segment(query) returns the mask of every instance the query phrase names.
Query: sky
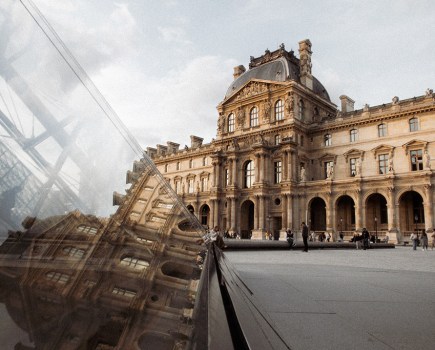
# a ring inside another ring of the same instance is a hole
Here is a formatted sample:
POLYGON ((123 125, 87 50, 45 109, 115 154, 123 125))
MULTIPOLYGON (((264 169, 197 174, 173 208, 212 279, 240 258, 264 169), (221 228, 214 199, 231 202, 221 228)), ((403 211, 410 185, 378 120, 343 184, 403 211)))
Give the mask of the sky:
POLYGON ((339 96, 344 94, 355 100, 355 108, 360 108, 367 103, 372 106, 390 102, 394 95, 402 99, 423 95, 425 90, 435 86, 435 24, 435 2, 423 0, 371 1, 336 0, 332 1, 250 0, 246 1, 140 0, 33 0, 90 76, 112 107, 144 148, 169 141, 190 145, 190 135, 202 136, 206 144, 216 136, 217 116, 216 107, 222 100, 232 79, 233 67, 240 64, 248 66, 250 56, 259 57, 266 49, 275 50, 282 43, 297 54, 298 41, 309 38, 312 43, 312 72, 327 89, 333 102, 339 106, 339 96))

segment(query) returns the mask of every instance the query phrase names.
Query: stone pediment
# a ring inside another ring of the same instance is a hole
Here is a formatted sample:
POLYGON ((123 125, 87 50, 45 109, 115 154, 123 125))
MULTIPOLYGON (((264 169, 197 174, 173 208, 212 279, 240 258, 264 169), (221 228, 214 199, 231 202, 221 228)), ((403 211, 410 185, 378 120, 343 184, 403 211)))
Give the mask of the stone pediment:
POLYGON ((421 149, 426 150, 428 142, 427 141, 415 140, 415 139, 408 142, 401 146, 404 148, 406 154, 408 154, 408 151, 411 149, 421 149))
POLYGON ((343 155, 345 158, 346 162, 348 162, 348 159, 351 158, 361 158, 361 160, 364 160, 364 156, 365 152, 357 149, 351 149, 343 154, 343 155))
POLYGON ((318 159, 320 164, 322 164, 324 162, 333 161, 334 165, 336 164, 337 157, 338 156, 333 154, 327 153, 318 159))
POLYGON ((285 83, 276 82, 270 83, 272 82, 261 80, 253 79, 248 82, 239 89, 232 94, 223 104, 225 104, 236 101, 240 101, 247 98, 265 93, 266 92, 280 87, 285 83))
POLYGON ((372 152, 375 159, 376 159, 377 155, 380 154, 385 154, 387 153, 391 155, 392 157, 394 150, 395 147, 388 145, 382 144, 372 149, 372 152))

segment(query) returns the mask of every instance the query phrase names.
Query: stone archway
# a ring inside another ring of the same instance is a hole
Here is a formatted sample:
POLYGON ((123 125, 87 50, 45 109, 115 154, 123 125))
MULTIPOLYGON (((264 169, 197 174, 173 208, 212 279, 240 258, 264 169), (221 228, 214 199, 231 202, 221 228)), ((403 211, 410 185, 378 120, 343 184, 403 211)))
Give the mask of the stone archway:
POLYGON ((251 200, 247 200, 241 205, 240 216, 240 230, 241 238, 246 239, 250 239, 252 234, 252 230, 254 229, 254 204, 251 200))
POLYGON ((309 225, 309 229, 313 231, 326 231, 326 203, 321 197, 316 197, 311 200, 309 207, 310 217, 309 225))
POLYGON ((355 204, 353 198, 347 195, 342 195, 344 196, 339 197, 336 203, 336 230, 340 232, 355 231, 355 204))
POLYGON ((210 220, 210 209, 208 205, 206 204, 202 206, 200 210, 201 215, 200 220, 202 225, 207 226, 209 226, 210 220))
POLYGON ((366 210, 365 214, 366 222, 365 224, 367 229, 370 231, 388 231, 388 216, 387 201, 385 197, 381 194, 377 193, 373 193, 367 197, 366 202, 366 210))
POLYGON ((191 205, 187 205, 187 208, 189 212, 193 215, 194 213, 194 207, 191 205))
POLYGON ((421 232, 421 230, 425 229, 425 222, 423 200, 422 196, 418 192, 414 191, 408 191, 403 193, 400 197, 399 202, 399 217, 400 219, 399 228, 402 234, 405 235, 409 234, 412 232, 421 232))

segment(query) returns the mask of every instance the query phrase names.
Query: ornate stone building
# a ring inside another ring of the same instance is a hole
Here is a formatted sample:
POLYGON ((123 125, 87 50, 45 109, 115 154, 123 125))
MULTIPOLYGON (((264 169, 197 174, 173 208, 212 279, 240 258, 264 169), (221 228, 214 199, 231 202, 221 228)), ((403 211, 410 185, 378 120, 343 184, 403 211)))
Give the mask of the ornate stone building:
POLYGON ((341 230, 347 236, 365 227, 383 237, 387 232, 391 241, 404 241, 415 230, 433 231, 433 172, 431 168, 431 154, 435 154, 435 98, 432 90, 428 89, 424 95, 403 100, 395 96, 391 102, 355 111, 353 99, 340 95, 341 109, 332 103, 325 88, 312 74, 311 42, 305 39, 299 43, 299 58, 291 51, 287 51, 283 44, 273 52, 268 50, 258 58, 251 57, 248 71, 242 66, 234 67, 234 80, 218 106, 217 136, 210 144, 202 144, 203 139, 191 135, 191 146, 180 150, 179 145, 172 142, 147 148, 147 152, 159 169, 188 207, 204 225, 219 227, 230 232, 239 232, 243 238, 263 238, 266 231, 273 231, 276 237, 287 229, 298 230, 302 221, 306 221, 312 231, 328 231, 335 240, 341 230))

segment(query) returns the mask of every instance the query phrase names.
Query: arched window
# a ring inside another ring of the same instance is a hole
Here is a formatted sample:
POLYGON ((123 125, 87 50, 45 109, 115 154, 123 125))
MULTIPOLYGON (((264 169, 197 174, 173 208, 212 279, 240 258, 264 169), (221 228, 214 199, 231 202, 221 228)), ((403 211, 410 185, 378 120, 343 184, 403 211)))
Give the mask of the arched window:
POLYGON ((332 144, 332 138, 331 134, 326 134, 324 137, 324 142, 325 146, 331 146, 332 144))
POLYGON ((378 137, 385 137, 387 132, 386 124, 382 124, 384 123, 378 125, 378 137))
POLYGON ((354 129, 350 130, 350 142, 354 142, 357 141, 358 137, 358 131, 357 129, 354 129))
POLYGON ((417 131, 419 130, 418 119, 414 117, 410 119, 409 120, 409 128, 410 132, 417 131))
POLYGON ((228 132, 234 132, 235 122, 235 118, 233 113, 231 113, 228 117, 228 132))
POLYGON ((192 168, 193 166, 193 161, 191 158, 189 161, 189 168, 192 168))
POLYGON ((129 256, 127 256, 122 258, 120 264, 123 266, 137 270, 145 270, 147 267, 148 269, 149 263, 145 260, 143 260, 135 257, 129 256))
POLYGON ((250 127, 253 127, 258 126, 258 111, 257 107, 253 107, 250 112, 250 127))
POLYGON ((299 111, 299 116, 302 121, 304 118, 304 103, 302 99, 300 100, 299 101, 299 105, 298 103, 299 111))
POLYGON ((284 105, 282 100, 280 98, 275 104, 274 111, 275 109, 275 120, 282 120, 284 117, 284 105))
POLYGON ((203 157, 202 164, 204 166, 208 165, 207 164, 207 157, 203 157))
POLYGON ((167 172, 168 170, 168 164, 165 164, 164 171, 167 172))
POLYGON ((252 161, 247 161, 244 168, 244 186, 245 188, 249 188, 253 186, 255 173, 254 164, 252 161))
POLYGON ((176 170, 180 170, 180 162, 177 162, 176 165, 176 170))

